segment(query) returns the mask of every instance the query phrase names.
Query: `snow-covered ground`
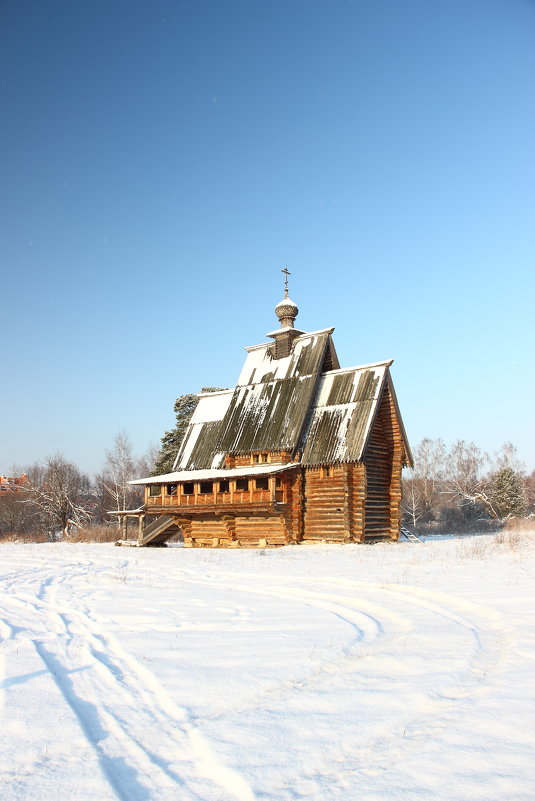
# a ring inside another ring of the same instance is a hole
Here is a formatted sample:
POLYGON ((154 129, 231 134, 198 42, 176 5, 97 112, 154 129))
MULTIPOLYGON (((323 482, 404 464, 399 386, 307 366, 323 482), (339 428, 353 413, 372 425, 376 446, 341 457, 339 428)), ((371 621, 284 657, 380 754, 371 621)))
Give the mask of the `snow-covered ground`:
POLYGON ((394 800, 411 801, 532 801, 535 797, 535 534, 510 535, 431 540, 424 543, 297 547, 269 550, 118 549, 110 545, 0 545, 0 790, 2 801, 269 801, 394 800))

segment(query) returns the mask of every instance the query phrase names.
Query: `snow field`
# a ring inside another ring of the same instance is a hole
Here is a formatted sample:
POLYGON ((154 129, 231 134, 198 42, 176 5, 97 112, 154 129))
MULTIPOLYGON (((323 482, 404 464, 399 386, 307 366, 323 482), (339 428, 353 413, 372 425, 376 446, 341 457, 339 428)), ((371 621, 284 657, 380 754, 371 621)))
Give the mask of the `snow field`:
POLYGON ((430 540, 425 543, 290 547, 272 550, 118 549, 108 545, 4 545, 0 547, 0 784, 3 801, 103 800, 150 801, 245 801, 350 800, 533 801, 535 741, 534 623, 535 533, 430 540))

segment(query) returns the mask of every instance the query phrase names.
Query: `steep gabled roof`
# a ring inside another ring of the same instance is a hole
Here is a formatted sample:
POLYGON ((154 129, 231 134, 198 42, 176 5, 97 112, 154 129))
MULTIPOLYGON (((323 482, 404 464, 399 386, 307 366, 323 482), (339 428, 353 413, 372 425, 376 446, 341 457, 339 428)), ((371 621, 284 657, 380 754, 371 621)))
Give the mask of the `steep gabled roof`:
POLYGON ((390 371, 388 371, 387 382, 388 391, 390 394, 395 412, 396 421, 399 428, 404 447, 404 458, 403 467, 414 467, 414 460, 401 415, 390 371))
POLYGON ((388 369, 392 361, 345 369, 329 371, 323 375, 302 441, 302 464, 309 466, 339 462, 356 462, 362 459, 364 449, 376 412, 388 374, 388 369))
POLYGON ((253 451, 293 451, 297 449, 326 360, 338 363, 331 337, 332 328, 299 336, 294 341, 291 355, 275 360, 271 343, 248 348, 248 354, 235 389, 220 393, 213 393, 201 396, 175 461, 174 470, 195 470, 221 467, 225 453, 247 453, 253 451))
POLYGON ((235 389, 200 395, 198 405, 192 417, 173 467, 174 471, 218 470, 223 467, 225 455, 272 451, 301 452, 303 466, 362 461, 383 394, 390 391, 404 444, 407 463, 412 460, 389 372, 392 360, 345 369, 331 369, 339 365, 331 335, 331 328, 298 336, 294 339, 290 355, 278 359, 274 357, 274 346, 270 343, 247 348, 247 356, 235 389))

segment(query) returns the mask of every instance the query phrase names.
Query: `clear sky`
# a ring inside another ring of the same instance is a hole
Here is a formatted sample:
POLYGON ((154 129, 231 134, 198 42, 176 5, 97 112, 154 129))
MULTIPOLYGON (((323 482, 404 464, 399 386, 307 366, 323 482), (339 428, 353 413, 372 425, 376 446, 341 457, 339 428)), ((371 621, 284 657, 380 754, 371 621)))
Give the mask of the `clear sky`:
POLYGON ((534 378, 535 132, 535 1, 521 0, 141 0, 44 1, 7 0, 0 5, 0 295, 2 358, 0 406, 0 473, 60 451, 90 474, 99 469, 117 431, 126 430, 139 454, 174 424, 174 398, 207 385, 233 387, 241 368, 245 346, 260 343, 277 324, 273 310, 283 293, 281 266, 291 269, 290 294, 301 310, 296 324, 306 331, 332 326, 342 367, 394 358, 393 376, 409 439, 415 445, 423 437, 472 440, 491 452, 511 439, 530 470, 535 469, 534 378))

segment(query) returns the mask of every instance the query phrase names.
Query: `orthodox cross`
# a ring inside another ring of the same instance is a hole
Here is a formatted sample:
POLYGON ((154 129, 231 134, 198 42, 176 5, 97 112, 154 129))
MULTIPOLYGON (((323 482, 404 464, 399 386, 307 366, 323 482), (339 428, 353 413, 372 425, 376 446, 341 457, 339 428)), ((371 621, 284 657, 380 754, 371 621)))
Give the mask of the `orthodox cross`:
POLYGON ((284 266, 286 267, 280 271, 284 274, 285 274, 285 298, 289 297, 288 296, 288 276, 292 274, 288 270, 286 266, 284 266))

